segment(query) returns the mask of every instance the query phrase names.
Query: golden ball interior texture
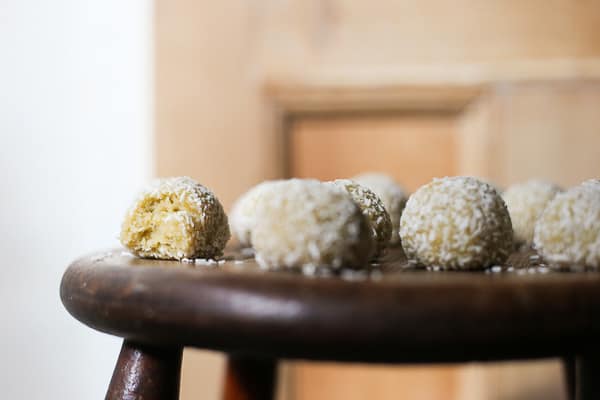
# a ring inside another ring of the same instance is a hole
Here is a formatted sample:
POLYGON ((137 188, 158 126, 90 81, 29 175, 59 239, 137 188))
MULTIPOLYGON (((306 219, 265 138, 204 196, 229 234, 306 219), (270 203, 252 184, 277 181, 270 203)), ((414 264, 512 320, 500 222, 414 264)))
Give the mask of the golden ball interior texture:
POLYGON ((141 257, 163 259, 204 258, 212 258, 221 255, 230 235, 227 217, 218 199, 210 190, 188 177, 176 177, 157 180, 141 193, 127 213, 122 224, 120 237, 121 243, 133 253, 141 257))
POLYGON ((447 177, 434 180, 418 189, 408 200, 401 218, 400 234, 402 246, 409 260, 421 265, 456 270, 482 269, 495 264, 501 264, 507 259, 513 246, 513 235, 510 217, 503 200, 491 185, 470 177, 447 177))
POLYGON ((549 201, 562 191, 560 187, 551 183, 538 180, 532 180, 528 182, 512 185, 503 193, 503 197, 510 214, 514 232, 514 239, 517 244, 526 244, 531 245, 533 241, 534 230, 536 222, 544 210, 549 201))
POLYGON ((391 177, 385 174, 379 173, 365 173, 351 178, 356 182, 372 190, 382 201, 390 217, 392 225, 392 234, 390 240, 390 244, 399 244, 400 240, 399 233, 400 219, 408 197, 407 192, 391 177))
POLYGON ((534 239, 534 246, 543 259, 553 266, 560 267, 584 267, 596 269, 600 268, 600 182, 587 181, 582 184, 557 195, 547 206, 535 226, 534 239))
POLYGON ((392 232, 392 225, 390 217, 380 198, 371 190, 351 180, 345 179, 340 179, 326 183, 346 191, 359 207, 370 224, 372 236, 375 244, 375 252, 372 256, 377 257, 382 255, 389 244, 392 232))
POLYGON ((251 234, 257 262, 264 268, 274 269, 279 268, 301 268, 304 272, 311 273, 322 267, 334 269, 344 268, 361 268, 367 263, 373 252, 373 243, 368 223, 361 211, 348 194, 343 191, 314 180, 293 179, 277 183, 261 201, 257 209, 257 222, 251 234))
POLYGON ((256 208, 261 202, 263 197, 268 195, 269 191, 275 186, 273 184, 281 181, 265 181, 255 186, 239 197, 232 208, 229 220, 231 229, 242 246, 251 246, 251 233, 256 223, 256 208))

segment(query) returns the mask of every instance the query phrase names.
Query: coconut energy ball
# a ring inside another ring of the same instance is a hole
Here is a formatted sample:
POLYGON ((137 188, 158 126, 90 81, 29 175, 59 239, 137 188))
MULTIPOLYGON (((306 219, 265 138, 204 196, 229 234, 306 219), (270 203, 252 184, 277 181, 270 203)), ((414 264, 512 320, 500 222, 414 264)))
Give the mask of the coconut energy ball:
POLYGON ((256 252, 256 260, 264 268, 300 268, 309 272, 321 267, 336 269, 343 267, 358 268, 364 266, 372 255, 374 245, 371 237, 369 224, 359 208, 347 193, 315 180, 292 179, 288 181, 279 182, 261 201, 257 209, 257 222, 251 234, 251 240, 256 252))
POLYGON ((399 235, 400 218, 408 197, 407 192, 391 177, 387 175, 379 173, 365 173, 351 178, 356 182, 370 189, 380 198, 389 214, 392 225, 392 232, 390 244, 399 244, 400 240, 399 235))
POLYGON ((385 249, 388 245, 392 234, 392 223, 388 213, 380 198, 371 190, 351 180, 343 179, 339 179, 326 184, 345 190, 357 204, 370 224, 373 238, 375 243, 375 252, 373 256, 377 257, 383 254, 385 249))
POLYGON ((227 217, 218 199, 210 190, 188 177, 175 177, 173 178, 159 179, 142 192, 127 213, 122 224, 120 237, 121 243, 133 253, 141 257, 162 259, 211 258, 221 255, 230 235, 227 217))
POLYGON ((488 184, 471 177, 447 177, 436 179, 420 188, 409 198, 401 218, 400 233, 402 246, 409 260, 425 266, 436 266, 444 269, 459 270, 482 269, 491 265, 503 263, 511 253, 513 236, 510 216, 502 199, 493 187, 488 184))
POLYGON ((552 265, 560 267, 577 267, 600 268, 600 184, 595 184, 587 180, 584 184, 577 186, 557 195, 547 206, 535 226, 534 239, 534 246, 542 258, 552 265))
POLYGON ((246 246, 251 246, 251 232, 256 223, 256 209, 262 198, 268 194, 269 190, 273 188, 274 184, 282 181, 265 181, 255 186, 242 195, 236 202, 232 208, 230 219, 231 230, 238 239, 241 245, 246 246))
POLYGON ((508 188, 503 194, 504 200, 509 211, 513 226, 515 243, 532 245, 535 224, 549 201, 553 199, 562 189, 554 184, 538 180, 532 180, 527 182, 513 185, 508 188))

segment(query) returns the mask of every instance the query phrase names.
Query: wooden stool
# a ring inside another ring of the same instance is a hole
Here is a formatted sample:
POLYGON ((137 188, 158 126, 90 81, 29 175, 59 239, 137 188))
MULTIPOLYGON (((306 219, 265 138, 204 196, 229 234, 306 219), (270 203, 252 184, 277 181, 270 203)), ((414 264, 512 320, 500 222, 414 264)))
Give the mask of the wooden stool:
MULTIPOLYGON (((408 270, 400 249, 390 251, 376 272, 345 277, 309 277, 289 272, 266 272, 259 269, 251 258, 243 260, 240 252, 227 253, 227 261, 217 266, 139 259, 119 250, 82 257, 66 270, 61 285, 61 298, 68 311, 77 319, 95 329, 125 338, 107 394, 106 399, 174 399, 178 398, 182 348, 189 346, 226 352, 229 356, 223 397, 227 400, 273 398, 277 359, 328 360, 342 362, 399 363, 427 363, 502 360, 547 357, 564 357, 571 399, 600 399, 600 273, 535 273, 432 272, 421 270, 408 270)), ((517 253, 508 262, 517 268, 529 266, 529 253, 517 253)))

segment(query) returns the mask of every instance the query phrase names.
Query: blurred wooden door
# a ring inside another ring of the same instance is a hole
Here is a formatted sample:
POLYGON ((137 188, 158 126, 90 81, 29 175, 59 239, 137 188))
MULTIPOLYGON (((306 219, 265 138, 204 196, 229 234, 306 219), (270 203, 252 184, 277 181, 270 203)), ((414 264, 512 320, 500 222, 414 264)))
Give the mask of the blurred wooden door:
MULTIPOLYGON (((203 2, 184 0, 155 0, 156 122, 156 170, 158 175, 191 175, 212 188, 228 208, 239 194, 261 180, 294 175, 330 179, 369 170, 387 171, 412 190, 436 175, 471 174, 487 177, 502 186, 535 176, 571 185, 600 171, 600 1, 500 1, 459 0, 452 2, 424 1, 275 0, 203 2)), ((507 364, 461 367, 377 367, 304 364, 287 364, 281 398, 300 400, 377 398, 460 399, 562 399, 560 368, 555 361, 530 364, 507 364)), ((183 368, 182 399, 218 399, 222 356, 186 349, 183 368)))

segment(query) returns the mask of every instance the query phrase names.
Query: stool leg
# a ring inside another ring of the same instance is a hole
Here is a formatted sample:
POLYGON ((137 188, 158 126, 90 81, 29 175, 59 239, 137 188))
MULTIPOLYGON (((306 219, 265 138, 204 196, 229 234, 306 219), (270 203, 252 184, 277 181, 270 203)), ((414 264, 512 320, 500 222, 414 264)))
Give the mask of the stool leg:
POLYGON ((565 379, 567 395, 567 400, 575 400, 576 380, 576 356, 566 356, 562 358, 563 374, 565 379))
POLYGON ((259 359, 243 357, 230 356, 227 361, 225 376, 223 395, 223 400, 269 400, 273 399, 276 382, 276 361, 268 359, 259 359))
POLYGON ((600 399, 600 353, 596 352, 582 355, 577 358, 576 373, 576 400, 585 400, 600 399))
POLYGON ((110 400, 177 400, 179 395, 179 388, 182 353, 182 348, 161 348, 138 344, 125 340, 122 347, 105 399, 110 400))

